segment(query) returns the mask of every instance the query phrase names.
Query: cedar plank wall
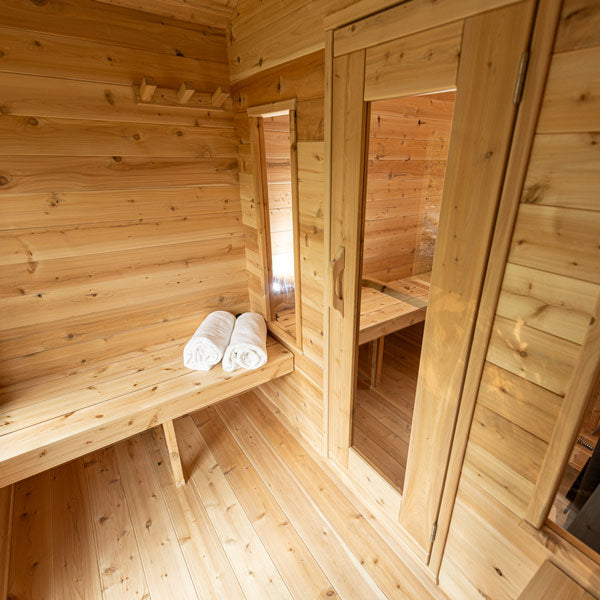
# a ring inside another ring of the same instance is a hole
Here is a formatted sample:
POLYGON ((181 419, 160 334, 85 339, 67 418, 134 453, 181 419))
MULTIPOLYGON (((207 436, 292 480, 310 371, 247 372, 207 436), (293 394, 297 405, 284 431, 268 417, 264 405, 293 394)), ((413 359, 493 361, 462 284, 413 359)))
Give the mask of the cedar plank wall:
POLYGON ((225 32, 86 0, 4 1, 0 12, 0 297, 3 324, 0 328, 0 376, 4 387, 37 376, 57 377, 100 360, 191 335, 207 309, 246 310, 248 303, 235 142, 232 113, 208 113, 184 109, 140 108, 134 104, 131 84, 149 74, 162 87, 177 87, 186 79, 200 90, 209 92, 229 83, 225 32))
POLYGON ((362 269, 362 276, 388 281, 404 278, 431 270, 437 231, 455 95, 455 91, 447 93, 380 100, 371 104, 369 138, 369 161, 366 196, 364 245, 362 269))
POLYGON ((237 82, 263 71, 325 48, 325 39, 323 21, 325 17, 359 1, 357 0, 281 0, 239 0, 229 28, 229 53, 231 82, 237 82))
POLYGON ((536 531, 522 523, 575 362, 580 358, 580 346, 600 290, 600 228, 598 131, 600 127, 600 34, 600 4, 594 0, 567 0, 564 4, 530 162, 488 350, 440 577, 441 586, 452 598, 501 600, 516 599, 542 562, 549 558, 594 594, 600 589, 600 567, 547 530, 536 531))
POLYGON ((324 53, 320 51, 297 60, 265 71, 232 86, 236 130, 239 140, 240 191, 246 246, 246 263, 248 272, 251 309, 265 314, 262 274, 258 252, 258 240, 249 133, 249 123, 246 111, 249 107, 294 97, 298 99, 297 110, 298 154, 298 178, 300 229, 301 287, 303 352, 295 352, 296 372, 260 387, 263 396, 272 401, 280 417, 314 447, 321 450, 323 437, 322 358, 323 348, 323 272, 324 268, 323 241, 324 147, 323 135, 324 53))

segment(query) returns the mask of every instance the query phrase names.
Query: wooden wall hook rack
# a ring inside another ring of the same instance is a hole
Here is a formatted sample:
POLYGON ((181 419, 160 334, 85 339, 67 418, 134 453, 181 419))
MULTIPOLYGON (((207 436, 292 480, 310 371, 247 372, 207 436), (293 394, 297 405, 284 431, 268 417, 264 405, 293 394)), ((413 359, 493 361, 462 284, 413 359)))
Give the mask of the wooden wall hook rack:
POLYGON ((191 83, 184 81, 178 89, 158 87, 153 77, 144 77, 139 85, 134 83, 133 87, 136 104, 141 105, 163 106, 173 108, 227 111, 231 108, 228 102, 230 98, 230 88, 220 87, 213 93, 208 92, 196 91, 191 83))

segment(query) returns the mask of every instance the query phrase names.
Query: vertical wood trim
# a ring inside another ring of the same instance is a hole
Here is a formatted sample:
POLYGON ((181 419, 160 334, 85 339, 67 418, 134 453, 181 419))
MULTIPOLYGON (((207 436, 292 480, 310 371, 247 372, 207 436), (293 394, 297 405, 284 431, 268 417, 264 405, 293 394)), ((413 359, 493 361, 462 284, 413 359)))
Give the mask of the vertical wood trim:
POLYGON ((342 286, 344 302, 344 316, 331 309, 331 296, 327 297, 330 319, 328 367, 329 371, 328 383, 329 457, 343 467, 347 469, 351 432, 351 415, 356 373, 356 363, 360 299, 360 270, 361 236, 363 225, 364 199, 363 188, 365 177, 365 141, 368 137, 368 123, 367 106, 364 101, 365 51, 361 50, 335 59, 333 63, 333 83, 332 144, 338 151, 332 155, 331 182, 331 229, 330 250, 341 246, 345 248, 345 268, 342 286))
POLYGON ((262 117, 249 117, 252 158, 253 162, 253 181, 257 206, 256 210, 257 240, 259 251, 259 259, 261 263, 264 311, 264 316, 267 323, 271 323, 271 306, 269 290, 270 275, 269 242, 270 234, 267 203, 268 193, 266 166, 264 157, 265 153, 262 117))
POLYGON ((163 422, 163 427, 165 439, 172 471, 173 478, 175 482, 176 487, 181 487, 185 485, 185 477, 183 471, 174 425, 172 420, 163 422))
POLYGON ((12 517, 14 497, 14 484, 0 489, 0 598, 7 598, 10 558, 10 554, 12 527, 12 517))
POLYGON ((428 561, 432 543, 431 534, 438 517, 475 323, 513 130, 516 108, 513 103, 513 91, 522 54, 529 43, 534 5, 533 0, 513 5, 466 19, 457 80, 457 97, 432 275, 430 296, 421 357, 400 521, 401 526, 428 561), (475 139, 468 133, 474 130, 479 132, 475 139), (497 107, 493 112, 486 108, 491 105, 497 107))
POLYGON ((527 509, 526 520, 538 528, 542 525, 549 512, 577 436, 586 406, 598 388, 600 381, 600 298, 599 298, 570 380, 542 466, 539 474, 534 492, 527 509))
POLYGON ((541 0, 531 45, 528 72, 518 116, 492 243, 488 265, 464 387, 438 522, 437 536, 433 545, 429 567, 437 578, 440 570, 472 421, 473 415, 505 269, 506 262, 527 169, 552 54, 553 45, 560 16, 562 0, 541 0))
POLYGON ((298 166, 297 131, 296 110, 292 108, 289 112, 290 146, 290 158, 291 180, 293 232, 294 266, 295 288, 294 292, 295 298, 295 316, 296 324, 295 345, 299 351, 302 351, 303 344, 302 331, 301 277, 300 246, 300 223, 299 202, 298 179, 298 166))
POLYGON ((331 295, 331 287, 332 283, 329 276, 329 265, 331 258, 331 181, 332 151, 333 69, 333 30, 325 32, 324 87, 324 192, 324 220, 323 224, 324 232, 324 262, 323 333, 324 337, 323 350, 323 401, 323 456, 326 457, 328 453, 329 435, 328 431, 329 415, 329 404, 328 400, 329 386, 329 346, 330 314, 329 299, 331 295))

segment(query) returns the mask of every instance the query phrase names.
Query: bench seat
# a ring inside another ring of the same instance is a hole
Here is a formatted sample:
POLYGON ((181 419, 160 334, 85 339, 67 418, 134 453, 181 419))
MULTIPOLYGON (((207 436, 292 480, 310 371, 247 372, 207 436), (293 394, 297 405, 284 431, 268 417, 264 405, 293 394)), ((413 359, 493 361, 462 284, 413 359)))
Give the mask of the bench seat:
POLYGON ((362 345, 425 320, 426 311, 429 293, 429 281, 430 273, 423 274, 389 282, 380 282, 376 280, 364 280, 371 285, 362 284, 359 333, 359 345, 362 345))
POLYGON ((180 416, 251 389, 294 370, 293 354, 270 336, 267 342, 268 361, 263 367, 251 371, 241 370, 226 374, 219 364, 207 372, 190 371, 182 365, 182 351, 187 339, 179 340, 91 365, 86 365, 62 376, 55 375, 23 382, 0 390, 0 488, 7 485, 160 424, 167 423, 180 416))

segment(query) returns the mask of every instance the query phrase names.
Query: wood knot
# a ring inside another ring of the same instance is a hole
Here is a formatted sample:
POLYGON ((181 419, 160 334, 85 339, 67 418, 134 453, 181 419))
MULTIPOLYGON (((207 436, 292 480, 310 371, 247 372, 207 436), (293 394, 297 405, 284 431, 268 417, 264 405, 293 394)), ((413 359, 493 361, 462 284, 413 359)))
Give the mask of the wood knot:
POLYGON ((122 157, 118 156, 113 156, 112 158, 115 162, 120 163, 122 161, 122 157))
POLYGON ((0 186, 4 186, 8 184, 9 182, 8 178, 2 175, 0 175, 0 186))
POLYGON ((31 0, 32 4, 33 4, 36 6, 45 6, 47 5, 49 0, 31 0))
POLYGON ((0 58, 2 58, 6 55, 5 54, 3 51, 0 51, 0 58))
POLYGON ((27 120, 27 123, 32 126, 37 126, 39 123, 37 119, 33 117, 29 117, 27 120))

